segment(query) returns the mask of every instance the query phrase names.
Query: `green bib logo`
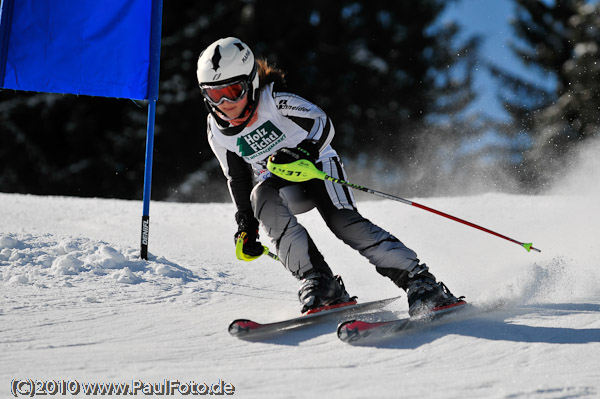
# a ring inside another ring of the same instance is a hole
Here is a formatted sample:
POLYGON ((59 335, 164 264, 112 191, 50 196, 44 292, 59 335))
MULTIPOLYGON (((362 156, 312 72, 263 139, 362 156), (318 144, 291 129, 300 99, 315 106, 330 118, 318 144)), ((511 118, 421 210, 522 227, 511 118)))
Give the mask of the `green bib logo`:
POLYGON ((255 130, 243 136, 239 137, 236 144, 242 157, 253 159, 269 152, 278 144, 285 140, 286 136, 275 126, 270 121, 269 120, 255 130))

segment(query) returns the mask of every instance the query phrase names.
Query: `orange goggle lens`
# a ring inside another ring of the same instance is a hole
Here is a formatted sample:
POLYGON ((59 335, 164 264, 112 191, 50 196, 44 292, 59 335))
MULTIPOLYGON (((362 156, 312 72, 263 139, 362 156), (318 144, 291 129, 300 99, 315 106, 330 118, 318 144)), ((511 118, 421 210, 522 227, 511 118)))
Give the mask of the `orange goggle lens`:
POLYGON ((219 105, 226 101, 232 102, 236 102, 240 100, 246 92, 246 85, 242 82, 239 82, 224 86, 206 86, 202 87, 202 91, 205 98, 206 98, 214 105, 219 105))

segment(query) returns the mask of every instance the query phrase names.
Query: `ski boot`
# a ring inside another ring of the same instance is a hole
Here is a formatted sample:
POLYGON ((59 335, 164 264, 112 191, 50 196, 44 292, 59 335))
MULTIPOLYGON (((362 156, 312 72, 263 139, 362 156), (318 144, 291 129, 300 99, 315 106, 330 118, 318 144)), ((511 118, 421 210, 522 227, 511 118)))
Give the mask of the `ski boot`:
POLYGON ((409 307, 409 316, 414 316, 423 315, 429 313, 432 309, 449 305, 459 302, 462 298, 456 298, 442 282, 437 282, 433 279, 429 277, 421 277, 409 282, 407 286, 407 292, 409 307))
POLYGON ((303 304, 301 312, 305 313, 310 310, 325 306, 338 304, 350 301, 351 299, 345 288, 340 276, 331 276, 317 271, 309 274, 302 279, 301 286, 298 292, 299 301, 303 304))

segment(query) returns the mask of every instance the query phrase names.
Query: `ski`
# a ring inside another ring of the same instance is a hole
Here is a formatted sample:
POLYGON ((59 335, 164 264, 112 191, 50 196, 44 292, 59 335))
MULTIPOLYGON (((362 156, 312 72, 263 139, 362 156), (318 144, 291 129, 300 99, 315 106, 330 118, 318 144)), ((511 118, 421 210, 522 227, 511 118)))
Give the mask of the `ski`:
POLYGON ((247 319, 237 319, 231 322, 228 328, 229 333, 234 337, 243 338, 251 338, 274 333, 313 324, 334 316, 345 316, 355 314, 369 310, 381 308, 397 300, 401 296, 361 303, 357 303, 355 300, 341 304, 327 306, 312 310, 298 317, 266 323, 261 323, 247 319))
POLYGON ((401 335, 409 331, 429 326, 433 323, 438 321, 448 315, 460 312, 471 307, 466 301, 461 300, 453 304, 442 307, 435 308, 429 313, 422 315, 378 322, 370 322, 358 320, 351 320, 345 321, 339 324, 337 331, 338 338, 344 342, 357 344, 381 340, 401 335))

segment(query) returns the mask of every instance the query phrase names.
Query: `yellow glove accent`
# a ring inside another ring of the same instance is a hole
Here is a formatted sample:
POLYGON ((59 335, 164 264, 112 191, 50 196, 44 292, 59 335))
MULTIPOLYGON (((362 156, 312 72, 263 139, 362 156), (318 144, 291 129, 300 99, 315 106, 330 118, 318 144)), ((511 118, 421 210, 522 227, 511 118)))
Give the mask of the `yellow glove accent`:
POLYGON ((258 258, 263 254, 267 254, 269 251, 267 247, 263 245, 263 253, 260 255, 254 256, 245 254, 243 251, 243 246, 246 235, 246 232, 242 232, 238 237, 236 243, 236 255, 237 259, 248 262, 252 261, 258 258))

